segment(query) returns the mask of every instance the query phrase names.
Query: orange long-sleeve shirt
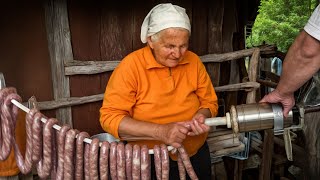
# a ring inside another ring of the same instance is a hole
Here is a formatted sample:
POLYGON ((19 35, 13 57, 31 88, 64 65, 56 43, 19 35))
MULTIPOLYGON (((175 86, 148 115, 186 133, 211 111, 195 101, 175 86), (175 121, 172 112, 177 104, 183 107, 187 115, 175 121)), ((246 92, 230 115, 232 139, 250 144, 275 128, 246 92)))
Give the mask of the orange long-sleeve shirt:
MULTIPOLYGON (((217 101, 217 97, 209 77, 203 64, 198 56, 190 51, 187 51, 183 59, 179 62, 178 66, 171 68, 164 66, 156 62, 150 48, 147 46, 130 54, 122 60, 118 67, 114 71, 107 85, 102 106, 100 110, 100 122, 103 129, 117 138, 119 138, 118 130, 120 122, 124 116, 129 116, 137 120, 146 121, 161 124, 191 120, 194 114, 201 108, 209 108, 211 112, 212 116, 216 116, 218 107, 217 101)), ((196 136, 189 136, 184 140, 183 144, 190 156, 194 155, 197 151, 205 142, 207 134, 203 134, 196 136)), ((134 144, 146 144, 149 148, 153 148, 155 144, 159 144, 161 142, 146 140, 144 141, 135 141, 134 144)))
MULTIPOLYGON (((15 135, 16 141, 19 147, 22 154, 23 155, 24 155, 26 146, 26 136, 25 123, 25 119, 26 113, 20 110, 17 117, 17 122, 15 131, 15 135)), ((0 177, 5 176, 13 176, 19 174, 20 170, 19 170, 15 160, 14 151, 13 146, 12 148, 9 157, 5 160, 4 161, 0 161, 0 177)))

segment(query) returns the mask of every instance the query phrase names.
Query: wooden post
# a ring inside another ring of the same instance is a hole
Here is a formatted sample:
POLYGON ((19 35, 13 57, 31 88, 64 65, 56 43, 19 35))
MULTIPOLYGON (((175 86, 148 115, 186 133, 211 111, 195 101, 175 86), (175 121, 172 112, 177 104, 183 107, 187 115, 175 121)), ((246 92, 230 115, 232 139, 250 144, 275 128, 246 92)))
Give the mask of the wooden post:
POLYGON ((259 180, 269 180, 271 176, 271 170, 273 151, 274 143, 273 139, 274 137, 274 133, 273 129, 267 129, 269 130, 264 130, 264 136, 263 149, 261 165, 260 167, 259 180))
MULTIPOLYGON (((250 62, 249 71, 248 73, 249 77, 249 81, 252 82, 256 82, 257 80, 259 63, 260 55, 260 49, 256 48, 258 49, 255 49, 251 57, 250 62)), ((248 92, 247 97, 246 103, 248 104, 251 103, 255 103, 256 101, 256 90, 252 90, 254 91, 248 92)))
MULTIPOLYGON (((45 18, 46 25, 48 44, 49 52, 50 56, 53 87, 54 99, 58 100, 61 98, 66 98, 70 97, 70 91, 69 80, 68 76, 65 76, 64 67, 64 62, 73 60, 73 55, 72 51, 70 34, 68 18, 67 7, 67 0, 44 0, 45 18)), ((56 111, 56 118, 63 124, 68 124, 72 126, 72 120, 71 107, 64 107, 66 108, 61 108, 56 111)))

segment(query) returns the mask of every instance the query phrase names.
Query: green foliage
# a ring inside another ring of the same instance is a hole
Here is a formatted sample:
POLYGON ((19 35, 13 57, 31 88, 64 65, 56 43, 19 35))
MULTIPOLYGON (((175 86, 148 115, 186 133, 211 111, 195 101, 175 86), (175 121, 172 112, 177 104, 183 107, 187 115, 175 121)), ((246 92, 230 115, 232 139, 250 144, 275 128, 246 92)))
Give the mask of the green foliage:
POLYGON ((251 47, 260 45, 264 43, 269 44, 274 44, 279 48, 277 49, 285 53, 293 42, 295 38, 302 29, 307 22, 313 11, 318 3, 318 0, 262 0, 259 9, 259 13, 257 17, 253 26, 251 35, 247 38, 246 43, 247 47, 251 47))

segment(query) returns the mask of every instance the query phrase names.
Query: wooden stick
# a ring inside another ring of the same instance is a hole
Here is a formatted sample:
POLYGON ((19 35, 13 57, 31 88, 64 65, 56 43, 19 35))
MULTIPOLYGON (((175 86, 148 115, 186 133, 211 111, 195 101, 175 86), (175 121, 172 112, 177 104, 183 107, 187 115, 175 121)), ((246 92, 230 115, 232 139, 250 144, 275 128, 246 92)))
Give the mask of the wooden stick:
MULTIPOLYGON (((95 74, 114 70, 114 68, 118 65, 120 61, 119 60, 97 61, 86 61, 72 60, 68 59, 68 60, 65 64, 65 73, 66 75, 87 74, 95 74)), ((247 49, 221 54, 208 54, 200 57, 203 63, 215 62, 216 63, 239 59, 250 56, 254 53, 254 51, 258 49, 260 51, 264 54, 270 52, 274 52, 275 46, 262 46, 258 48, 253 48, 247 49)))
POLYGON ((225 140, 229 139, 238 138, 233 136, 235 135, 231 134, 227 134, 225 135, 219 136, 207 138, 207 142, 214 143, 225 140))
POLYGON ((229 154, 243 151, 245 148, 245 146, 242 142, 240 145, 235 147, 227 148, 217 151, 212 154, 215 156, 224 156, 229 154))
POLYGON ((218 132, 215 131, 208 134, 208 139, 209 137, 213 137, 229 134, 233 134, 232 130, 225 130, 223 131, 216 131, 218 132))
POLYGON ((208 143, 208 144, 210 151, 217 151, 223 149, 232 147, 239 146, 241 143, 238 138, 233 138, 235 139, 231 138, 233 139, 228 139, 221 141, 213 143, 209 142, 208 143))

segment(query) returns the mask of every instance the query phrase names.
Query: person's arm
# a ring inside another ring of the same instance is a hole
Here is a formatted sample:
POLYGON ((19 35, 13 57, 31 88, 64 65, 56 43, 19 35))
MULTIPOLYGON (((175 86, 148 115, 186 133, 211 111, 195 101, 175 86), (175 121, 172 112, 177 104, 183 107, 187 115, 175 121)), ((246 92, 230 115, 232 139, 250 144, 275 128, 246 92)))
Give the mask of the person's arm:
POLYGON ((158 140, 163 142, 176 148, 180 147, 187 134, 189 130, 183 123, 179 123, 157 124, 149 122, 141 121, 136 120, 128 116, 126 116, 121 120, 118 131, 121 138, 121 139, 130 141, 141 140, 158 140))
POLYGON ((284 61, 283 66, 283 70, 277 88, 272 92, 264 97, 260 102, 279 103, 283 104, 283 112, 286 117, 288 113, 295 104, 294 97, 294 92, 302 86, 306 82, 319 70, 320 66, 320 42, 316 39, 311 36, 304 31, 302 31, 295 40, 289 49, 284 61))
POLYGON ((189 137, 190 136, 193 136, 201 134, 208 132, 209 132, 210 128, 209 126, 205 124, 205 119, 208 118, 212 117, 210 110, 207 108, 203 109, 199 109, 198 111, 193 117, 191 121, 187 122, 187 126, 191 128, 192 131, 188 132, 189 137))
POLYGON ((215 92, 210 78, 203 64, 199 60, 198 81, 198 88, 195 93, 197 94, 200 103, 200 107, 191 120, 191 121, 186 122, 188 128, 189 127, 190 127, 192 131, 188 132, 188 135, 193 136, 201 134, 206 133, 210 130, 209 126, 205 124, 205 119, 213 117, 217 115, 218 106, 216 93, 215 92))

